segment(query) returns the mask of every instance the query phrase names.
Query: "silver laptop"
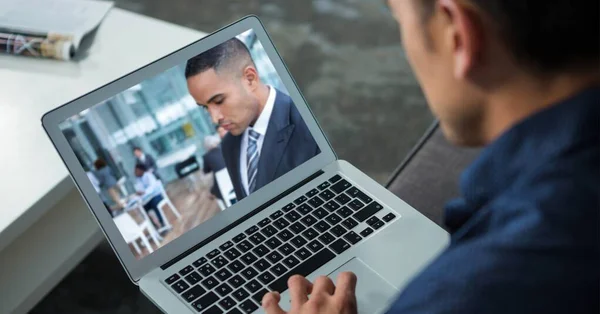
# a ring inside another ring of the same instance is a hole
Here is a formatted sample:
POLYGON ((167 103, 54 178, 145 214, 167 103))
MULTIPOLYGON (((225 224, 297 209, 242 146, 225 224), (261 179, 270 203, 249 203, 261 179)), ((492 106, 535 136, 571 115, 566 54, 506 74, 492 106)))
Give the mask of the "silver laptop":
POLYGON ((289 309, 287 279, 295 273, 313 280, 320 275, 329 275, 334 281, 339 272, 352 271, 358 276, 357 297, 360 314, 383 312, 412 277, 430 262, 447 244, 449 234, 345 160, 339 160, 258 18, 248 16, 44 115, 42 123, 82 195, 131 280, 158 308, 167 313, 259 313, 262 296, 268 291, 280 291, 282 308, 289 309), (252 122, 245 128, 236 130, 236 120, 227 116, 233 111, 220 106, 228 93, 207 74, 216 61, 223 63, 231 46, 248 55, 252 61, 244 67, 244 88, 254 99, 264 99, 252 122), (229 132, 217 132, 217 123, 229 132))

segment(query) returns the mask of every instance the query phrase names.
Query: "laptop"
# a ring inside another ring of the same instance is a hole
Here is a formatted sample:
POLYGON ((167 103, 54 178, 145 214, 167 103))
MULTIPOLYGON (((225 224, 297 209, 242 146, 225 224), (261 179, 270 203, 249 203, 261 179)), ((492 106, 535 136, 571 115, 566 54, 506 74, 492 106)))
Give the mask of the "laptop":
POLYGON ((248 16, 166 56, 45 114, 42 124, 92 213, 132 282, 164 313, 261 313, 261 298, 268 290, 281 292, 281 308, 290 309, 287 281, 291 275, 300 274, 312 280, 322 275, 335 279, 344 270, 357 274, 357 300, 360 314, 384 312, 409 281, 445 248, 450 238, 445 231, 348 162, 338 158, 258 18, 248 16), (237 130, 227 116, 231 112, 205 99, 222 88, 201 68, 216 56, 222 66, 235 53, 225 54, 224 43, 235 46, 253 61, 243 68, 244 89, 256 99, 264 99, 264 103, 245 104, 261 111, 247 128, 237 130), (219 123, 228 131, 220 136, 214 123, 219 123), (208 154, 221 161, 221 167, 215 167, 208 154))

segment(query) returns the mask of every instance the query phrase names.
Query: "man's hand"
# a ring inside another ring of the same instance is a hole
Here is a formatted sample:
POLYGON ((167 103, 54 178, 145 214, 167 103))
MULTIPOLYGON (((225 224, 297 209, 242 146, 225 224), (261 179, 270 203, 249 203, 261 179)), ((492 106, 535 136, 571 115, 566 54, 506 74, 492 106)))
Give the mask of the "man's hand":
MULTIPOLYGON (((298 275, 292 276, 288 281, 289 292, 291 300, 290 314, 317 314, 321 313, 325 314, 353 314, 357 313, 357 305, 355 293, 357 277, 351 272, 343 272, 337 278, 336 287, 328 277, 324 276, 318 277, 313 284, 303 277, 298 275)), ((282 314, 287 313, 279 307, 280 295, 276 292, 269 292, 263 298, 262 305, 267 314, 282 314)))

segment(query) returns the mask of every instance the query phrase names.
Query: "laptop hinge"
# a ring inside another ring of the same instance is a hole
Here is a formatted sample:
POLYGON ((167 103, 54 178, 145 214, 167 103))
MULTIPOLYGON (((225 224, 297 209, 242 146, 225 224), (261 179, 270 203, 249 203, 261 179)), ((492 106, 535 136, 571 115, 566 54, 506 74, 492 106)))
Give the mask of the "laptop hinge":
POLYGON ((261 211, 267 208, 276 202, 285 197, 314 179, 324 173, 324 170, 320 170, 273 198, 227 226, 205 239, 161 266, 161 269, 164 270, 168 268, 197 250, 205 245, 206 245, 225 233, 237 226, 261 211))

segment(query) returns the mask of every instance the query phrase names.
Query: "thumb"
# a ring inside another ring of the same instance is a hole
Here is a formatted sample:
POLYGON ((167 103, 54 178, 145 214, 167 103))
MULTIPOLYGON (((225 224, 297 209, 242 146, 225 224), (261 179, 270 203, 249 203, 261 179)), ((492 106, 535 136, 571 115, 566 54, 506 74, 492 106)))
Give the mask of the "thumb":
POLYGON ((278 292, 269 292, 264 295, 262 301, 262 306, 267 314, 285 314, 286 312, 282 310, 280 306, 279 307, 280 296, 278 292))

